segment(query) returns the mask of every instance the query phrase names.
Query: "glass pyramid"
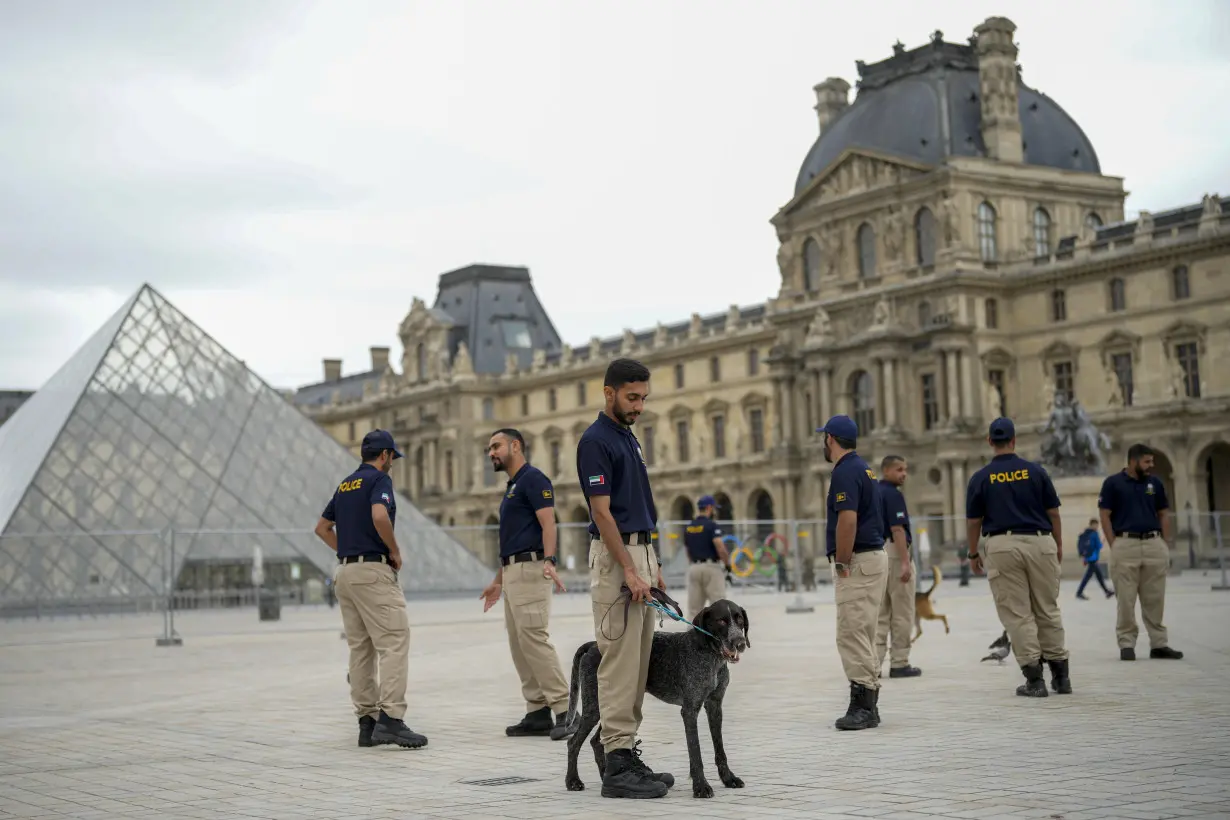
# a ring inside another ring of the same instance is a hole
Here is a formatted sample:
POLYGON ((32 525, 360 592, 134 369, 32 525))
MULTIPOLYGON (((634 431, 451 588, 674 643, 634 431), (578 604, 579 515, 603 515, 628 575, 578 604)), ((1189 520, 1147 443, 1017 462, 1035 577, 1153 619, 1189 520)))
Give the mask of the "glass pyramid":
MULTIPOLYGON (((356 458, 146 284, 113 315, 0 429, 0 606, 162 595, 186 561, 249 563, 256 545, 267 559, 312 563, 328 577, 337 563, 333 553, 310 532, 337 483, 357 466, 356 458)), ((400 578, 407 591, 470 591, 487 585, 492 571, 403 497, 399 497, 396 532, 406 562, 400 578)))

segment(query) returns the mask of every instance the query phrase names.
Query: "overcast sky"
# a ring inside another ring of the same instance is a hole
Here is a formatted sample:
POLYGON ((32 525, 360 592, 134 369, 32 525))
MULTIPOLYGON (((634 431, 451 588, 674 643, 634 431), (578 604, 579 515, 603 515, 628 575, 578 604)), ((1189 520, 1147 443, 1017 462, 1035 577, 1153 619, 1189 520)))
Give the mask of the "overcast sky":
POLYGON ((817 133, 812 85, 830 75, 856 80, 855 60, 879 61, 898 39, 913 49, 937 29, 961 44, 990 13, 1015 20, 1024 80, 1059 101, 1091 137, 1105 173, 1126 177, 1129 214, 1196 202, 1208 191, 1230 195, 1230 1, 1194 0, 1103 3, 933 0, 854 4, 829 0, 682 0, 425 2, 156 0, 40 0, 0 3, 0 388, 37 388, 142 282, 149 282, 268 381, 283 388, 319 380, 323 357, 342 357, 346 373, 367 368, 369 345, 389 345, 400 356, 397 327, 415 295, 433 301, 438 274, 474 262, 527 265, 540 298, 568 344, 762 300, 777 293, 776 238, 768 219, 790 199, 799 165, 817 133))

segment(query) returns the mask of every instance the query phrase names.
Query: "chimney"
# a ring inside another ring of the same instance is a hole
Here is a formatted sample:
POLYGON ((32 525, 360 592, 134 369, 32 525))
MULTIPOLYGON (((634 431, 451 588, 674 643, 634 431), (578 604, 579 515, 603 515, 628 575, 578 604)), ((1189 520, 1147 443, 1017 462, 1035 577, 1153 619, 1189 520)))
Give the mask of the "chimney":
POLYGON ((1005 17, 991 17, 975 29, 980 85, 981 119, 981 131, 988 156, 999 161, 1018 163, 1023 161, 1022 133, 1019 112, 1019 98, 1017 64, 1018 49, 1013 41, 1014 23, 1005 17))
POLYGON ((341 374, 342 360, 338 359, 323 359, 324 379, 325 382, 335 382, 340 380, 341 374))
POLYGON ((371 370, 382 372, 388 367, 390 347, 380 347, 374 346, 370 348, 371 360, 371 370))
POLYGON ((813 87, 817 98, 817 103, 814 108, 818 116, 820 133, 824 133, 826 128, 849 106, 848 95, 850 88, 850 84, 842 78, 831 77, 813 87))

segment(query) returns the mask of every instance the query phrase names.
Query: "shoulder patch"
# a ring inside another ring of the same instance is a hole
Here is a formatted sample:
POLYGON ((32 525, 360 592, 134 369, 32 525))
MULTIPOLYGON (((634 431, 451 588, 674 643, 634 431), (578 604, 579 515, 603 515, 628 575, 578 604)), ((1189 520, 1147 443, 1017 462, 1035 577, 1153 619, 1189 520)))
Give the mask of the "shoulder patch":
POLYGON ((836 493, 835 500, 837 502, 841 502, 846 500, 847 494, 843 492, 836 493))
POLYGON ((552 493, 550 489, 542 489, 542 497, 545 499, 552 499, 552 493))

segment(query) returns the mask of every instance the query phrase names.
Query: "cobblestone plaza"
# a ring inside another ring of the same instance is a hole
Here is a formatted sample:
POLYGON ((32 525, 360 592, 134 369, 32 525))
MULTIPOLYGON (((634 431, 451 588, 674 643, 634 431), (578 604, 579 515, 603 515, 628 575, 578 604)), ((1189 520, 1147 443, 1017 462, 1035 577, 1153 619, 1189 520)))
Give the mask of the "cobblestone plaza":
MULTIPOLYGON (((978 662, 1000 630, 983 578, 964 588, 946 579, 933 596, 937 611, 948 614, 953 632, 927 621, 910 659, 925 671, 921 679, 883 681, 882 724, 877 730, 839 734, 831 723, 846 707, 847 689, 836 652, 831 586, 804 596, 815 612, 787 614, 794 596, 753 590, 730 593, 750 612, 752 647, 734 671, 726 701, 725 738, 733 769, 748 785, 737 792, 719 786, 704 720, 700 730, 707 775, 717 792, 711 801, 692 799, 682 722, 676 709, 647 698, 643 731, 646 762, 678 780, 664 802, 605 801, 589 749, 579 759, 586 792, 564 790, 565 745, 542 738, 507 739, 502 728, 518 720, 523 706, 498 610, 483 616, 479 600, 413 600, 409 725, 431 738, 425 750, 357 749, 338 609, 286 607, 279 622, 260 622, 254 609, 186 613, 175 619, 183 647, 155 647, 162 620, 151 616, 4 622, 0 643, 0 818, 458 818, 643 817, 648 810, 672 817, 760 818, 1150 818, 1230 816, 1230 632, 1230 593, 1210 590, 1217 573, 1171 576, 1166 618, 1174 646, 1187 654, 1178 662, 1149 660, 1143 634, 1136 663, 1118 661, 1112 600, 1074 601, 1075 582, 1064 580, 1062 600, 1076 693, 1033 701, 1012 694, 1021 677, 1014 665, 978 662), (496 786, 466 782, 504 778, 528 779, 496 786)), ((584 589, 555 598, 552 637, 568 669, 576 646, 593 636, 587 596, 584 589)))

